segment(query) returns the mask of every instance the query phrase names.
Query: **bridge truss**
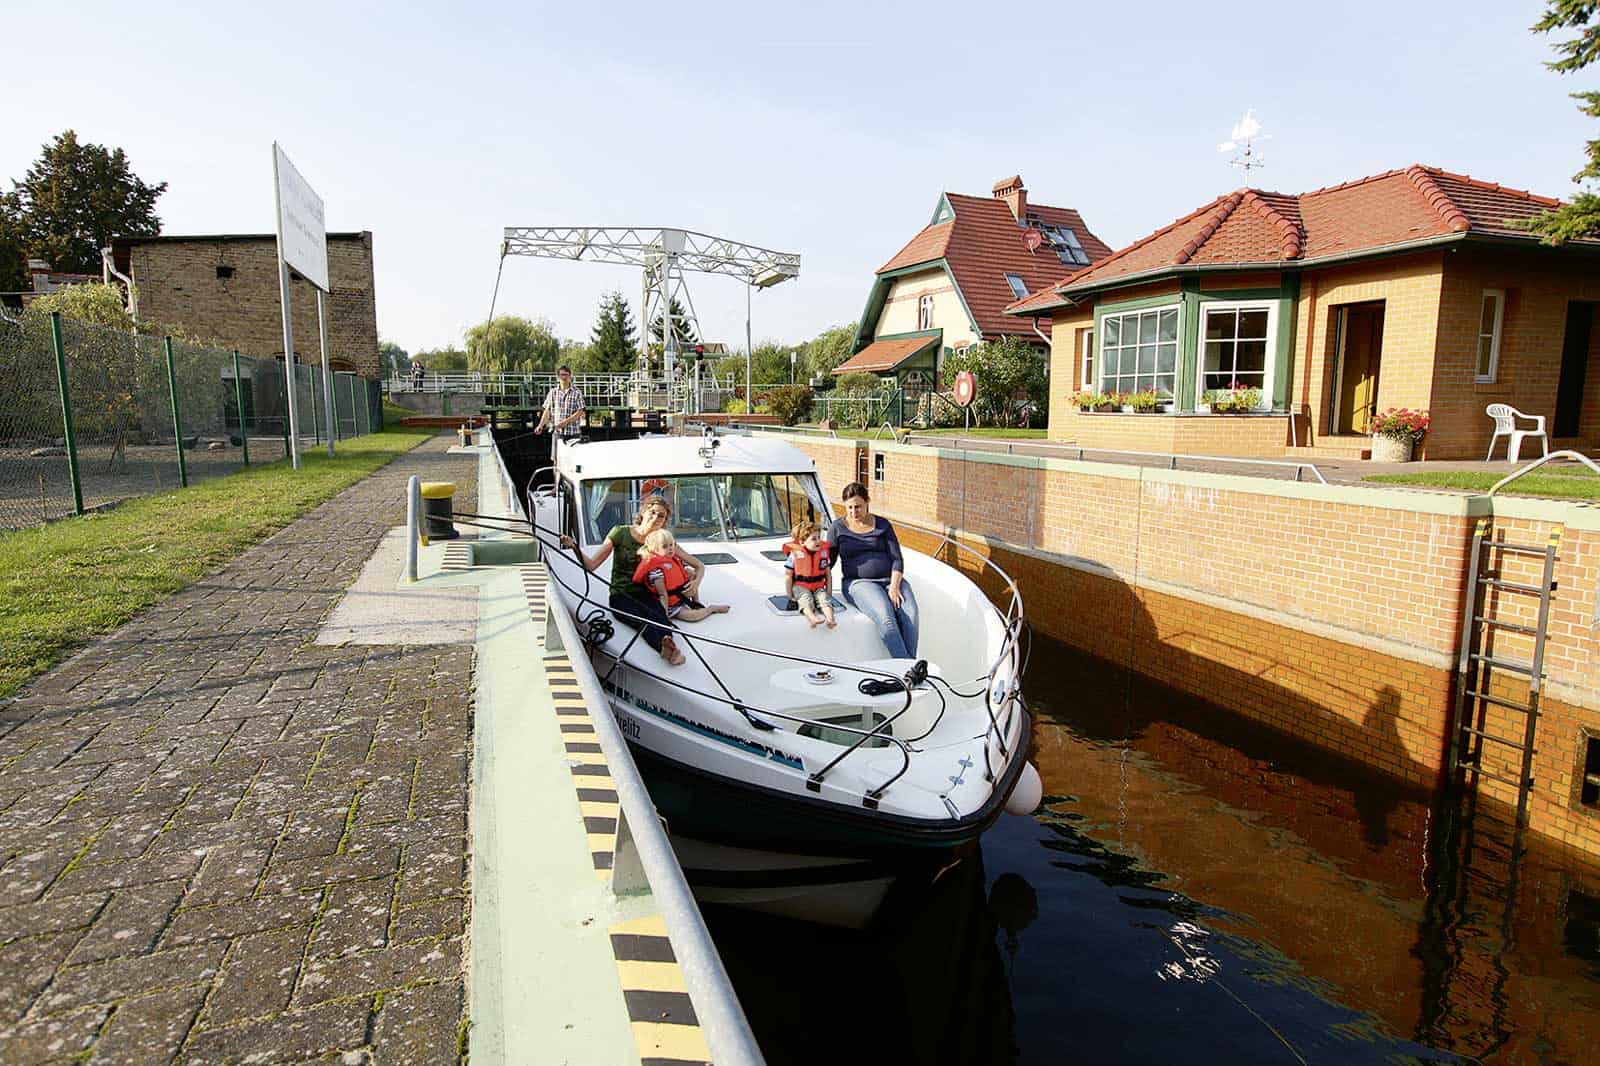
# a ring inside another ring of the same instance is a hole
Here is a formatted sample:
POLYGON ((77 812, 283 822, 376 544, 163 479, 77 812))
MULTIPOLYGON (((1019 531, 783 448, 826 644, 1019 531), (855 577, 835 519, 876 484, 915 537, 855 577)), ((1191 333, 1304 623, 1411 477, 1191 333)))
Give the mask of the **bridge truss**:
POLYGON ((687 230, 670 228, 549 226, 545 227, 505 227, 490 316, 492 321, 501 273, 507 256, 526 256, 642 267, 643 274, 640 309, 640 368, 649 371, 651 364, 649 350, 652 322, 662 322, 664 373, 670 377, 686 331, 675 324, 675 301, 696 336, 702 336, 684 274, 692 272, 718 274, 739 279, 747 285, 747 361, 750 341, 749 293, 799 276, 800 256, 687 230))

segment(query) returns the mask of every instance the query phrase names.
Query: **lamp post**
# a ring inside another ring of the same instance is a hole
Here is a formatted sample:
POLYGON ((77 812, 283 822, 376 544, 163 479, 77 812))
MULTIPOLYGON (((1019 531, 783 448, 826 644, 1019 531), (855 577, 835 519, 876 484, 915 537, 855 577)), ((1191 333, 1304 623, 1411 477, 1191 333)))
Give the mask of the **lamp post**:
POLYGON ((789 354, 789 358, 791 365, 791 385, 796 384, 796 358, 797 354, 796 350, 792 349, 789 354))

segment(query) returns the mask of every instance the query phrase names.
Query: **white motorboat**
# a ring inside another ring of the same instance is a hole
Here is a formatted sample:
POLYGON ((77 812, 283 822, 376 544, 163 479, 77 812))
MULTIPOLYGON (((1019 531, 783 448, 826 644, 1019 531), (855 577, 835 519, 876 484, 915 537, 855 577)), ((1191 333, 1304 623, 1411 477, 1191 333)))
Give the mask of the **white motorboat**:
POLYGON ((553 607, 571 611, 654 799, 673 834, 709 845, 688 850, 689 879, 710 899, 784 899, 805 889, 853 884, 886 888, 897 861, 932 856, 975 840, 999 816, 1018 785, 1018 811, 1038 803, 1038 776, 1026 761, 1030 719, 1019 687, 1023 614, 1014 582, 985 558, 941 536, 938 554, 989 572, 1002 590, 1003 613, 963 571, 938 558, 904 548, 905 572, 920 605, 918 659, 891 659, 872 623, 834 591, 838 628, 810 627, 785 599, 783 547, 797 518, 832 519, 815 464, 804 452, 776 438, 706 432, 703 436, 654 436, 562 446, 556 465, 535 475, 525 505, 550 575, 553 607), (730 612, 674 626, 674 638, 688 662, 672 667, 641 639, 640 619, 609 607, 608 560, 591 574, 558 539, 570 535, 591 557, 612 527, 632 522, 642 499, 653 492, 668 498, 679 548, 707 564, 700 600, 731 605, 730 612))

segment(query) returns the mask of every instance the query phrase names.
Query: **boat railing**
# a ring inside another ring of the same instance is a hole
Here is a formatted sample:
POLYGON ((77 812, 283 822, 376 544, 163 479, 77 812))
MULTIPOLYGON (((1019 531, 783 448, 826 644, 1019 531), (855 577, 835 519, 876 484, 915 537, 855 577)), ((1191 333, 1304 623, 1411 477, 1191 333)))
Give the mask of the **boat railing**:
MULTIPOLYGON (((574 542, 573 561, 585 573, 584 589, 577 589, 557 573, 556 567, 546 567, 551 577, 580 603, 630 622, 637 631, 618 655, 596 642, 590 645, 616 660, 601 681, 607 680, 648 627, 665 630, 681 638, 722 692, 721 696, 691 687, 630 661, 629 668, 667 685, 729 705, 744 716, 757 730, 777 728, 752 716, 756 714, 801 725, 816 725, 812 719, 759 707, 735 696, 697 647, 697 642, 801 664, 871 676, 904 684, 905 699, 901 707, 868 730, 829 722, 829 727, 858 738, 830 762, 808 776, 807 789, 818 792, 826 775, 847 757, 877 738, 899 748, 903 761, 899 770, 875 789, 867 789, 862 802, 873 808, 886 790, 909 769, 911 747, 888 730, 912 708, 913 688, 905 679, 886 670, 789 653, 689 632, 670 620, 664 623, 611 605, 591 595, 595 580, 574 542)), ((921 533, 974 560, 981 570, 993 570, 1005 584, 1010 599, 1004 614, 996 609, 1002 628, 1001 648, 987 671, 974 680, 981 681, 986 719, 984 754, 986 780, 998 778, 991 760, 989 735, 992 731, 1003 765, 1011 753, 1005 739, 1020 698, 1020 636, 1024 622, 1022 598, 1013 578, 992 560, 943 533, 907 522, 921 533), (997 686, 995 677, 1009 658, 1013 668, 1011 682, 997 686)), ((555 487, 529 488, 526 502, 528 527, 544 552, 566 553, 560 534, 540 526, 534 519, 540 499, 555 500, 555 487)), ((978 692, 964 692, 945 679, 929 675, 927 682, 947 707, 942 685, 953 696, 977 699, 978 692)), ((593 614, 583 621, 592 629, 593 614)))
MULTIPOLYGON (((553 567, 546 567, 551 579, 579 601, 581 607, 594 608, 587 617, 578 619, 593 631, 595 618, 605 616, 606 611, 634 627, 635 632, 620 653, 614 653, 600 641, 589 644, 615 661, 602 680, 608 679, 642 636, 644 627, 655 627, 680 637, 722 691, 722 695, 694 687, 642 666, 635 661, 626 661, 629 668, 666 685, 725 704, 741 714, 759 731, 777 727, 755 715, 802 725, 816 725, 813 719, 758 706, 734 694, 699 649, 699 643, 785 661, 902 683, 904 687, 904 703, 869 729, 829 722, 829 728, 855 737, 854 742, 823 767, 806 777, 806 788, 819 792, 828 773, 847 757, 876 739, 897 747, 902 760, 900 769, 876 787, 870 787, 862 797, 862 804, 875 808, 884 792, 910 768, 910 752, 915 751, 908 741, 893 735, 894 724, 911 710, 914 688, 901 677, 883 669, 852 663, 839 663, 811 655, 801 655, 686 631, 669 619, 666 623, 613 606, 607 591, 605 601, 594 596, 595 577, 578 554, 578 546, 573 545, 573 561, 584 572, 584 588, 575 587, 553 567)), ((997 777, 989 753, 988 731, 994 731, 995 743, 1004 763, 1010 752, 1005 736, 1010 727, 1019 693, 1015 685, 1008 685, 998 696, 993 678, 1008 655, 1021 670, 1016 654, 1022 606, 1014 580, 989 560, 944 536, 927 531, 959 551, 965 551, 998 573, 1011 591, 1012 602, 1002 619, 1003 632, 1002 649, 987 673, 982 675, 984 707, 989 724, 984 744, 984 773, 991 782, 997 777), (997 700, 1003 710, 999 717, 994 713, 997 700)), ((535 488, 528 492, 528 527, 543 551, 565 554, 559 534, 540 526, 533 518, 541 498, 554 499, 558 492, 551 488, 535 488)), ((953 696, 976 699, 977 691, 963 691, 945 679, 931 675, 926 680, 941 701, 941 718, 947 704, 945 689, 953 696)), ((922 739, 931 729, 913 739, 922 739)))

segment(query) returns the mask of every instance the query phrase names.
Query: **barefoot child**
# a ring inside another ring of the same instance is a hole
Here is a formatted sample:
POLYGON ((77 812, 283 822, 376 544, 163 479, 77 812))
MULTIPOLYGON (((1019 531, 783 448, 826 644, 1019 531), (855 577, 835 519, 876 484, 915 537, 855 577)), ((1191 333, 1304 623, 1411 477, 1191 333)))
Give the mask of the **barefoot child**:
POLYGON ((692 622, 701 620, 709 615, 729 612, 728 605, 704 605, 683 592, 690 581, 689 569, 678 555, 675 539, 669 530, 658 529, 648 535, 640 552, 640 560, 634 574, 635 583, 646 587, 661 604, 670 619, 692 622))
POLYGON ((813 520, 799 520, 793 527, 791 541, 783 546, 788 556, 786 564, 787 591, 811 626, 816 627, 825 620, 829 628, 837 627, 831 603, 831 545, 820 539, 820 526, 813 520))

